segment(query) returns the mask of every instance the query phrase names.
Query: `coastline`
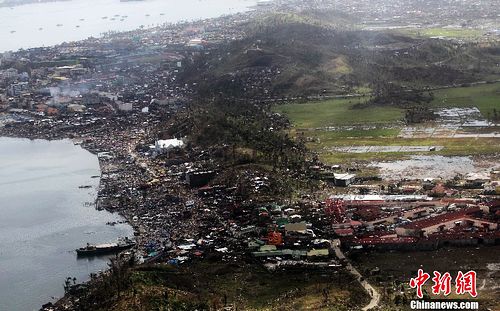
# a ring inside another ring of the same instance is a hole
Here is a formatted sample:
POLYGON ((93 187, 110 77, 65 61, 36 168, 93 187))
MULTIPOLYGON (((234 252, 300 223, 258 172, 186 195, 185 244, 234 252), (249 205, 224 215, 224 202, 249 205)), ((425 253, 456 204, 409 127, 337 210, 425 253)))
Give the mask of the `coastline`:
POLYGON ((55 46, 70 45, 84 41, 98 40, 118 33, 135 32, 139 30, 148 31, 177 24, 196 23, 208 19, 213 19, 232 14, 244 13, 253 10, 252 6, 257 0, 239 0, 231 7, 224 4, 223 0, 206 0, 200 1, 201 11, 189 10, 196 0, 176 6, 174 1, 140 1, 124 2, 109 0, 105 1, 67 0, 63 2, 57 1, 33 2, 13 7, 0 5, 0 18, 3 22, 4 29, 0 33, 0 37, 4 44, 0 46, 0 52, 13 53, 23 50, 51 48, 55 46), (47 9, 47 17, 41 18, 36 12, 47 9), (22 16, 18 20, 10 17, 18 15, 22 16), (22 20, 30 21, 30 24, 19 22, 22 20), (100 12, 98 16, 94 13, 94 9, 100 12), (38 34, 34 37, 29 36, 34 32, 38 34), (61 14, 61 8, 65 9, 65 14, 61 14))
POLYGON ((47 137, 43 134, 37 135, 24 136, 21 134, 3 133, 0 127, 0 137, 34 140, 58 141, 59 140, 69 140, 76 146, 80 146, 84 150, 90 153, 95 156, 98 160, 99 165, 99 169, 101 173, 99 181, 98 190, 96 193, 94 208, 98 211, 103 210, 113 214, 116 214, 122 217, 126 222, 129 225, 134 229, 134 233, 138 232, 135 226, 133 226, 130 215, 127 214, 122 211, 118 211, 110 208, 106 204, 101 208, 99 208, 99 198, 101 194, 107 190, 106 186, 101 187, 102 183, 101 177, 106 171, 105 166, 103 162, 98 156, 98 152, 94 149, 90 147, 82 142, 78 142, 75 138, 69 136, 51 137, 47 137))
MULTIPOLYGON (((130 214, 126 213, 127 209, 118 211, 111 209, 105 203, 101 210, 98 203, 100 195, 105 191, 109 190, 106 186, 102 187, 102 176, 106 171, 106 167, 98 156, 98 152, 91 147, 83 143, 79 143, 73 138, 67 136, 53 137, 47 138, 44 134, 24 136, 21 134, 15 134, 11 133, 7 134, 2 132, 0 127, 0 137, 3 137, 17 139, 40 140, 52 141, 63 140, 70 140, 75 146, 79 146, 86 151, 98 158, 100 172, 101 172, 98 189, 95 198, 95 203, 93 208, 97 211, 104 210, 109 213, 118 215, 123 219, 123 223, 128 225, 132 228, 134 236, 133 238, 137 238, 140 233, 138 226, 134 225, 130 214)), ((71 295, 69 296, 65 295, 58 298, 54 304, 50 303, 43 305, 53 305, 57 306, 66 304, 71 295)), ((80 282, 75 284, 76 287, 89 285, 92 282, 96 281, 91 278, 84 282, 80 282)), ((100 277, 106 277, 106 276, 111 268, 109 266, 100 277)), ((137 246, 133 248, 137 250, 137 246)))
POLYGON ((7 228, 12 228, 12 236, 7 236, 2 245, 2 270, 6 273, 2 287, 5 291, 3 298, 10 296, 10 300, 2 301, 1 305, 7 309, 37 309, 52 297, 63 296, 62 287, 65 277, 72 276, 81 283, 86 283, 89 279, 89 272, 97 273, 103 269, 108 269, 108 259, 99 257, 90 261, 78 259, 74 251, 84 243, 103 243, 112 241, 121 236, 132 236, 133 227, 125 223, 126 219, 118 214, 106 211, 98 212, 94 205, 99 189, 99 182, 94 179, 101 171, 95 154, 81 147, 72 140, 63 137, 47 140, 41 135, 28 137, 20 135, 2 135, 2 148, 6 148, 1 157, 5 160, 3 174, 2 198, 13 198, 4 205, 4 234, 7 228), (25 286, 22 285, 25 278, 29 278, 25 269, 32 269, 27 265, 33 260, 37 260, 37 272, 40 278, 25 286), (20 292, 24 288, 34 295, 25 297, 20 292), (41 201, 31 200, 33 191, 41 201), (13 261, 12 254, 18 254, 23 257, 13 261), (13 208, 18 209, 22 207, 18 214, 13 208), (109 225, 117 223, 117 227, 109 225), (5 281, 9 281, 9 287, 5 281))

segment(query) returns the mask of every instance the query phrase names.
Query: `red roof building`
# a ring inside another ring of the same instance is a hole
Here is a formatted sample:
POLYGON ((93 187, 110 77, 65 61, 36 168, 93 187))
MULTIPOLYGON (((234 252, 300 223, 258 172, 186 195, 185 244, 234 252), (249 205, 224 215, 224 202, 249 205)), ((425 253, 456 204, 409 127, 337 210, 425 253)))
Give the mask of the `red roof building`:
POLYGON ((475 218, 472 215, 482 210, 477 207, 463 210, 448 213, 416 221, 401 227, 396 228, 396 232, 398 236, 409 237, 407 236, 420 237, 426 237, 432 234, 446 231, 458 226, 466 225, 476 227, 489 231, 498 230, 498 224, 487 220, 475 218))

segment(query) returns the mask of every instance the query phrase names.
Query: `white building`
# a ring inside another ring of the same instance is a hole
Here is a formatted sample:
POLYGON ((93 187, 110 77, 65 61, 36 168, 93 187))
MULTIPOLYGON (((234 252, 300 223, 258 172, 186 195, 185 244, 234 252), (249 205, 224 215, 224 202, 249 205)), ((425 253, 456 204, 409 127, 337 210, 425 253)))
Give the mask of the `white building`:
POLYGON ((158 154, 162 154, 168 152, 173 149, 176 148, 181 148, 185 145, 184 144, 183 140, 181 140, 174 138, 175 139, 161 140, 157 140, 155 143, 155 150, 158 154))
POLYGON ((128 112, 133 110, 133 104, 131 103, 117 103, 117 106, 119 111, 123 111, 128 112))

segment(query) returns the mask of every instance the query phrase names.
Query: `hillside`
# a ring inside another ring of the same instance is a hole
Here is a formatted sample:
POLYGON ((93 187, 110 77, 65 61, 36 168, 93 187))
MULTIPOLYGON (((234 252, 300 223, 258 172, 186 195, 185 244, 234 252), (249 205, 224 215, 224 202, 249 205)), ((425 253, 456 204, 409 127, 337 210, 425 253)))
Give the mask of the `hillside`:
POLYGON ((302 16, 278 14, 266 17, 248 26, 248 36, 244 39, 221 46, 200 58, 186 71, 185 80, 201 82, 201 86, 216 92, 221 91, 240 97, 241 95, 259 97, 302 96, 324 94, 344 94, 359 93, 374 88, 381 83, 392 83, 407 87, 430 87, 466 83, 489 78, 500 73, 497 64, 500 60, 500 52, 498 43, 478 44, 426 38, 418 38, 395 32, 366 31, 357 29, 346 16, 340 15, 338 24, 331 21, 338 15, 334 12, 326 19, 324 12, 318 19, 318 13, 312 12, 302 16), (251 80, 251 85, 246 84, 251 80))

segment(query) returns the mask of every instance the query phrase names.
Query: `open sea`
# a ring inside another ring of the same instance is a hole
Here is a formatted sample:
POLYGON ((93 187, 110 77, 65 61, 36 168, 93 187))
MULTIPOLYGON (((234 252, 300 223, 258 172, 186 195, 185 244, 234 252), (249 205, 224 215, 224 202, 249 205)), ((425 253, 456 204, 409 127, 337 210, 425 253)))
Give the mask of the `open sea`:
POLYGON ((258 0, 151 0, 122 2, 118 0, 72 0, 68 1, 30 4, 12 7, 0 7, 0 52, 13 51, 23 48, 29 48, 55 45, 60 43, 81 40, 90 37, 97 37, 108 31, 127 31, 136 29, 141 26, 150 27, 166 23, 171 23, 216 17, 226 14, 241 12, 256 4, 258 0))

